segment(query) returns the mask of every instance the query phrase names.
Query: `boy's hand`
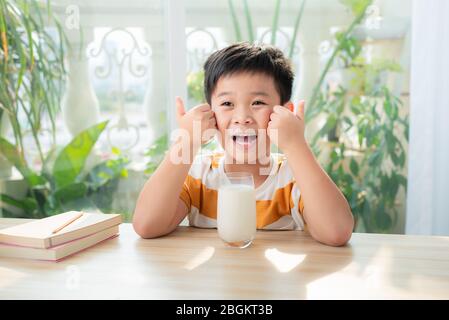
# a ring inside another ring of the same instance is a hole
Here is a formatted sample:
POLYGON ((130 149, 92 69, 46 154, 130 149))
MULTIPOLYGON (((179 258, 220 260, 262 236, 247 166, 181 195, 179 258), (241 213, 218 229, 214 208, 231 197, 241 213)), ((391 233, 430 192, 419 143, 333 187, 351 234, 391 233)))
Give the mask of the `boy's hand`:
POLYGON ((273 112, 270 116, 270 120, 268 124, 267 133, 271 141, 277 145, 285 154, 292 146, 304 143, 306 143, 304 135, 305 128, 304 119, 304 107, 305 103, 303 99, 299 104, 296 114, 283 106, 274 106, 273 112), (275 136, 277 131, 277 137, 275 136))
POLYGON ((211 108, 208 104, 201 104, 196 106, 187 112, 185 110, 183 101, 180 97, 176 97, 177 115, 177 121, 179 128, 186 130, 189 134, 191 143, 196 145, 199 141, 201 145, 209 141, 214 136, 217 129, 215 115, 211 108))

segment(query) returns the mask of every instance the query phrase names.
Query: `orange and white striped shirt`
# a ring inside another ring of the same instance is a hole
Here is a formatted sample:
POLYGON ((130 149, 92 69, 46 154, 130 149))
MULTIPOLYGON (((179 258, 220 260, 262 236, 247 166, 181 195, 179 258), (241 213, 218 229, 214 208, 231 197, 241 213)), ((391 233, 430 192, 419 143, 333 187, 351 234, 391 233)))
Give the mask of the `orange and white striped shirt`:
MULTIPOLYGON (((305 230, 305 223, 302 215, 304 208, 302 198, 285 156, 277 153, 272 153, 270 174, 262 184, 255 190, 256 196, 257 228, 269 230, 305 230)), ((204 228, 216 228, 218 190, 221 179, 225 176, 224 167, 224 155, 219 153, 200 155, 196 157, 182 188, 180 199, 187 205, 189 225, 204 228)))

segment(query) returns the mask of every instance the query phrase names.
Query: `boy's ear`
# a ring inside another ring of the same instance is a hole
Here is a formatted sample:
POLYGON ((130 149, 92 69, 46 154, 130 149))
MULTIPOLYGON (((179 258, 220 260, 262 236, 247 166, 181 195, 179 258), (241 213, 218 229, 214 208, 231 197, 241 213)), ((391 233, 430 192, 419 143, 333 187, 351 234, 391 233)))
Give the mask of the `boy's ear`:
POLYGON ((294 106, 293 102, 289 101, 283 105, 290 110, 292 112, 294 112, 294 106))

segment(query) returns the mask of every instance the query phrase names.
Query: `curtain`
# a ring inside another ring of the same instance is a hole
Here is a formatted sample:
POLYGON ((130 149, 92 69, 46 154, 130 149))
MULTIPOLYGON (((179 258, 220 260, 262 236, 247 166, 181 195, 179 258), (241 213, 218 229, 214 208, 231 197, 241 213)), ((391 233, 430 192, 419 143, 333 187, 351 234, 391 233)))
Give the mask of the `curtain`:
POLYGON ((414 0, 412 12, 411 84, 410 127, 406 228, 406 234, 449 235, 449 0, 414 0))

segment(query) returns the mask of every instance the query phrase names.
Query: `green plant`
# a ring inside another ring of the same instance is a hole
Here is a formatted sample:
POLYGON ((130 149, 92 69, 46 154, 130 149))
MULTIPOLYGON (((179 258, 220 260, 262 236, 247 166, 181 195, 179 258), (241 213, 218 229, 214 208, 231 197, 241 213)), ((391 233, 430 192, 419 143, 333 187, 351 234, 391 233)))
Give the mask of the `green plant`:
POLYGON ((194 72, 189 73, 187 77, 187 81, 188 97, 196 102, 196 103, 200 103, 205 101, 204 94, 204 89, 203 91, 204 86, 203 81, 204 83, 204 72, 205 71, 201 70, 200 71, 194 72))
POLYGON ((324 117, 326 121, 315 135, 311 143, 316 154, 320 155, 325 148, 322 142, 327 142, 330 155, 324 159, 324 168, 348 200, 358 224, 362 223, 366 232, 389 232, 396 225, 398 214, 396 201, 401 185, 405 190, 407 181, 404 171, 406 159, 406 151, 402 141, 408 141, 408 115, 401 112, 402 102, 387 87, 384 79, 388 74, 400 71, 400 67, 393 61, 382 59, 374 59, 369 64, 362 56, 363 43, 351 35, 353 28, 360 22, 370 1, 361 0, 343 1, 351 6, 356 17, 350 28, 335 35, 335 49, 328 62, 313 93, 307 117, 308 122, 318 116, 324 117), (349 74, 349 81, 333 88, 324 80, 333 66, 338 71, 349 74))
POLYGON ((91 191, 88 193, 93 204, 96 207, 105 213, 113 213, 115 208, 113 206, 113 198, 117 189, 120 179, 127 178, 128 174, 127 166, 130 161, 125 155, 123 155, 119 149, 113 147, 112 150, 113 158, 101 162, 94 167, 86 175, 85 180, 91 191))
POLYGON ((148 158, 146 166, 145 173, 151 175, 157 168, 163 159, 163 158, 168 147, 168 135, 166 134, 158 138, 150 147, 145 153, 145 154, 148 158))
POLYGON ((317 83, 314 87, 311 98, 308 101, 308 107, 306 111, 306 119, 308 120, 314 116, 309 112, 317 112, 316 104, 318 103, 319 95, 323 85, 326 76, 333 65, 338 55, 345 56, 357 56, 360 52, 361 48, 357 46, 358 43, 351 35, 356 27, 362 22, 366 15, 367 8, 372 4, 372 0, 339 0, 351 10, 354 15, 354 19, 345 30, 336 34, 337 43, 321 74, 317 83))
POLYGON ((55 144, 55 117, 59 109, 63 85, 63 81, 66 71, 64 67, 64 57, 68 43, 60 23, 53 15, 51 11, 50 0, 45 5, 40 1, 12 0, 0 1, 0 117, 7 116, 11 125, 14 137, 14 144, 18 146, 17 152, 24 158, 24 149, 23 136, 27 130, 31 133, 39 154, 40 160, 44 162, 44 151, 39 140, 38 135, 43 128, 44 119, 48 119, 50 123, 50 131, 55 144), (57 32, 57 37, 52 36, 49 26, 53 22, 57 32))
MULTIPOLYGON (((27 164, 19 149, 2 137, 0 137, 0 152, 9 162, 13 164, 22 175, 28 186, 28 193, 24 199, 17 199, 5 194, 0 194, 0 202, 23 210, 23 217, 40 218, 69 210, 77 210, 97 208, 107 210, 107 198, 102 191, 110 187, 118 178, 127 176, 126 165, 128 161, 117 149, 113 150, 117 158, 100 162, 88 172, 84 172, 86 161, 99 137, 106 127, 107 121, 93 126, 81 132, 69 143, 61 149, 54 149, 44 160, 44 165, 39 173, 34 171, 27 164)), ((18 217, 18 216, 2 207, 3 216, 18 217)))
MULTIPOLYGON (((293 34, 288 50, 288 57, 292 58, 296 42, 298 32, 300 24, 303 14, 305 8, 306 0, 302 0, 298 13, 295 19, 293 34)), ((235 32, 235 38, 237 42, 243 41, 243 39, 241 30, 233 0, 228 0, 228 5, 233 27, 235 32)), ((276 42, 277 32, 279 28, 279 20, 281 4, 281 0, 276 0, 274 14, 273 14, 271 30, 271 39, 270 43, 275 46, 276 42)), ((244 13, 247 27, 248 41, 252 44, 255 40, 255 32, 252 22, 251 12, 247 0, 243 0, 244 9, 244 13)))

